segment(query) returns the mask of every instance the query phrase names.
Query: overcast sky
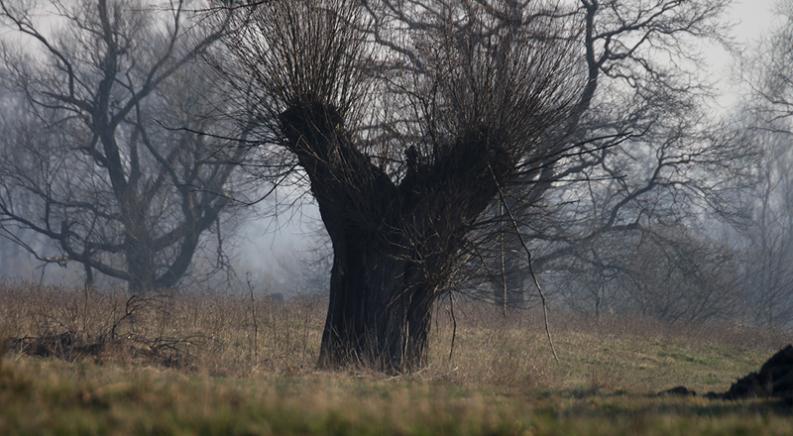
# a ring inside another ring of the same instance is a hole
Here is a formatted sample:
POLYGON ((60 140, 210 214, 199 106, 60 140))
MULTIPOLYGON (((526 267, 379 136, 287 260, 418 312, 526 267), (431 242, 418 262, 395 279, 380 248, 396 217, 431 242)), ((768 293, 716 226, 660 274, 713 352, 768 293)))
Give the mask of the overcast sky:
MULTIPOLYGON (((761 39, 768 35, 770 30, 779 22, 774 13, 774 6, 780 0, 735 0, 726 17, 727 21, 734 24, 731 35, 741 53, 745 53, 757 45, 761 39)), ((710 74, 708 76, 714 80, 721 95, 717 103, 720 110, 727 110, 741 98, 741 86, 740 81, 733 73, 736 61, 733 55, 717 45, 710 45, 705 50, 705 57, 709 64, 710 74)))

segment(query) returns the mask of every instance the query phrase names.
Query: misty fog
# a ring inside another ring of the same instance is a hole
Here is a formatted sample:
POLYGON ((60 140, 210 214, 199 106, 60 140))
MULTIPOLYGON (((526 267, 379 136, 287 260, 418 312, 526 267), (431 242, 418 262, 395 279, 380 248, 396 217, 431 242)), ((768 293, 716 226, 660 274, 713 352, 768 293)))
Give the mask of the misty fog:
MULTIPOLYGON (((793 321, 793 270, 782 259, 793 261, 793 228, 787 218, 793 214, 793 184, 787 185, 793 159, 785 119, 776 120, 778 131, 756 130, 763 110, 754 110, 758 75, 768 73, 758 68, 791 18, 777 12, 774 0, 732 2, 718 21, 725 29, 715 36, 689 40, 681 46, 701 54, 701 64, 687 58, 680 69, 692 68, 701 82, 701 100, 704 123, 714 123, 714 139, 692 132, 692 141, 742 141, 761 151, 763 157, 743 158, 759 180, 726 193, 708 184, 717 178, 702 168, 685 169, 686 181, 675 180, 668 184, 701 183, 700 193, 659 192, 636 203, 637 224, 654 204, 669 204, 669 211, 642 223, 654 237, 632 234, 592 236, 588 249, 565 258, 549 240, 539 237, 529 245, 537 252, 539 274, 552 300, 574 310, 602 313, 641 312, 673 322, 714 317, 737 317, 736 308, 749 303, 759 308, 752 321, 789 326, 793 321), (729 205, 715 207, 710 193, 729 205), (703 263, 690 268, 690 259, 698 259, 703 263)), ((226 222, 223 213, 202 228, 197 250, 179 286, 186 288, 245 290, 252 286, 257 292, 286 294, 326 293, 332 259, 329 237, 304 175, 293 176, 288 183, 269 192, 271 176, 269 180, 230 203, 245 203, 268 191, 269 196, 237 211, 226 222)), ((48 237, 13 219, 0 218, 6 238, 0 239, 0 276, 4 281, 80 287, 86 283, 86 272, 81 263, 68 256, 48 237)), ((571 182, 567 189, 544 197, 565 206, 551 212, 535 212, 537 227, 527 226, 531 234, 551 233, 560 241, 590 238, 583 229, 576 237, 553 229, 584 223, 586 207, 595 210, 618 197, 620 186, 592 183, 591 203, 583 204, 577 197, 586 189, 571 182)), ((457 290, 468 296, 518 308, 539 304, 521 260, 505 261, 502 255, 500 280, 478 270, 473 281, 457 290), (505 270, 515 271, 515 277, 506 278, 505 270), (503 295, 492 289, 503 286, 503 295)), ((666 139, 653 132, 654 137, 640 140, 617 161, 628 170, 612 179, 641 185, 656 153, 655 144, 666 139)), ((47 57, 37 42, 8 29, 0 35, 24 57, 47 57)), ((99 288, 124 287, 123 281, 98 272, 92 284, 99 288)), ((157 111, 146 128, 165 139, 175 133, 163 128, 157 111)), ((54 32, 65 24, 42 13, 36 25, 54 32)), ((233 129, 229 120, 216 120, 208 127, 221 138, 233 129)), ((194 90, 175 90, 149 109, 168 110, 171 99, 194 90)), ((661 51, 647 56, 665 66, 678 66, 677 59, 666 59, 661 51)), ((501 250, 510 243, 509 253, 517 259, 523 256, 517 242, 501 241, 501 250)), ((249 187, 255 178, 242 174, 234 183, 249 187)), ((626 213, 610 224, 627 226, 633 218, 626 213)), ((11 113, 23 104, 10 100, 2 108, 11 113)), ((187 37, 180 50, 189 50, 190 38, 205 37, 199 33, 187 37)), ((592 180, 611 174, 608 170, 585 175, 592 180)), ((158 214, 173 217, 169 204, 158 214)), ((627 92, 615 84, 614 95, 627 92)), ((107 260, 108 266, 116 266, 117 260, 107 260)))

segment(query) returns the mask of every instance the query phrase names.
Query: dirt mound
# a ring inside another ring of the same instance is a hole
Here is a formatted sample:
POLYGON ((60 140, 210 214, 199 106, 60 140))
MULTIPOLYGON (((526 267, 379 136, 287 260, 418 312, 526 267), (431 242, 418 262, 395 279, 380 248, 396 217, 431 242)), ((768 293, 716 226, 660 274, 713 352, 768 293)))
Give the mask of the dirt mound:
MULTIPOLYGON (((734 382, 728 391, 721 393, 710 392, 704 395, 707 398, 733 400, 756 398, 775 398, 782 399, 789 403, 793 403, 793 345, 787 345, 766 361, 761 367, 759 371, 750 373, 734 382)), ((693 396, 697 393, 682 386, 677 387, 659 393, 658 396, 693 396)))
POLYGON ((661 396, 697 396, 696 392, 689 389, 683 386, 676 386, 676 387, 660 392, 656 395, 661 396))
POLYGON ((762 365, 759 372, 753 372, 737 380, 721 397, 726 399, 764 398, 771 397, 793 400, 793 346, 789 345, 775 354, 762 365))

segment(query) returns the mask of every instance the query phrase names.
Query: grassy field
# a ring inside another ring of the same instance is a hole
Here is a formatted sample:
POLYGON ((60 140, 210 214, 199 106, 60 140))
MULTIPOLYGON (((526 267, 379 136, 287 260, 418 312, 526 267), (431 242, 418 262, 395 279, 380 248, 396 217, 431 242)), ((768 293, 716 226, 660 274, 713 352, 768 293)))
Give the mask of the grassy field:
POLYGON ((437 311, 430 367, 414 375, 390 377, 358 371, 321 372, 314 369, 324 308, 322 299, 302 299, 279 304, 264 298, 212 294, 159 298, 132 303, 132 311, 122 295, 73 292, 54 289, 0 289, 0 336, 31 338, 69 332, 78 340, 93 344, 113 330, 118 342, 95 353, 44 358, 9 352, 0 361, 0 434, 543 434, 793 434, 793 416, 789 407, 761 401, 729 402, 692 398, 657 397, 654 393, 680 384, 701 392, 726 390, 735 378, 757 368, 772 352, 791 338, 723 325, 663 326, 645 320, 605 319, 597 321, 560 313, 553 313, 555 340, 561 363, 552 361, 537 314, 516 311, 505 318, 494 309, 473 304, 458 304, 455 346, 450 359, 451 327, 443 307, 437 311))

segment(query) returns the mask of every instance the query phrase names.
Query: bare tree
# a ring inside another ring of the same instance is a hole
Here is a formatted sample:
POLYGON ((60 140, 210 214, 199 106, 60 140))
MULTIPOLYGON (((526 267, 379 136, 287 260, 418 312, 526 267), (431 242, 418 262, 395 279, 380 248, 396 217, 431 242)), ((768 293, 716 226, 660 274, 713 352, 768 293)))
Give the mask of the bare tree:
POLYGON ((539 4, 524 6, 526 19, 512 26, 500 13, 507 5, 447 4, 438 16, 429 17, 435 25, 407 36, 423 47, 422 60, 430 73, 400 76, 401 87, 411 86, 407 92, 382 96, 388 91, 371 71, 397 53, 375 52, 368 36, 374 22, 358 2, 343 0, 271 2, 248 10, 238 18, 250 24, 227 41, 239 69, 227 75, 246 102, 256 101, 263 120, 274 120, 262 130, 296 158, 308 180, 334 248, 329 307, 321 349, 320 364, 326 368, 355 363, 391 371, 411 370, 425 364, 433 302, 449 289, 468 253, 469 235, 483 223, 482 212, 497 199, 498 186, 511 184, 530 173, 537 173, 543 160, 561 149, 553 135, 571 115, 582 78, 574 36, 579 29, 574 21, 543 13, 549 5, 539 4), (397 148, 392 140, 379 141, 360 132, 362 127, 375 119, 395 101, 402 101, 415 116, 404 128, 416 139, 397 148))
POLYGON ((789 133, 763 131, 753 127, 750 141, 762 150, 762 154, 752 166, 757 182, 746 201, 751 211, 751 222, 740 229, 745 242, 736 248, 742 257, 742 286, 745 292, 746 302, 755 323, 771 329, 789 326, 793 321, 793 177, 790 172, 793 161, 790 145, 791 137, 789 133))
POLYGON ((793 53, 793 7, 790 2, 780 1, 777 7, 779 14, 784 20, 779 28, 772 29, 768 37, 745 61, 744 73, 752 92, 752 100, 743 106, 742 122, 745 128, 745 143, 758 149, 760 154, 750 167, 755 181, 746 202, 752 213, 750 224, 741 230, 746 242, 741 246, 743 257, 744 288, 748 298, 747 302, 754 311, 754 322, 771 329, 789 326, 793 320, 793 232, 793 188, 791 143, 793 145, 793 53))
MULTIPOLYGON (((718 17, 729 1, 636 0, 560 2, 526 1, 464 2, 437 0, 410 3, 388 0, 330 1, 264 2, 234 9, 242 31, 226 41, 236 62, 222 71, 236 89, 241 107, 255 107, 263 123, 256 130, 263 143, 277 144, 298 162, 322 214, 334 251, 330 304, 320 357, 324 367, 358 363, 388 370, 409 370, 425 363, 430 309, 439 295, 471 284, 471 277, 495 282, 500 276, 502 298, 507 268, 519 266, 513 253, 520 238, 529 242, 537 269, 549 269, 613 232, 630 232, 661 221, 676 222, 699 208, 716 205, 725 196, 712 174, 732 170, 723 158, 736 156, 733 144, 704 126, 709 124, 700 104, 708 90, 695 74, 696 54, 686 45, 693 40, 719 35, 718 17)), ((506 290, 523 286, 520 274, 506 290)))
POLYGON ((693 234, 690 227, 678 226, 671 228, 659 228, 644 232, 642 237, 626 241, 630 244, 636 244, 624 253, 618 287, 625 300, 622 305, 624 309, 670 323, 696 323, 717 319, 729 319, 740 310, 740 277, 736 253, 727 245, 693 234))
POLYGON ((52 1, 48 3, 0 1, 0 20, 30 47, 20 52, 10 40, 4 40, 2 80, 5 105, 14 105, 19 114, 5 117, 2 127, 7 149, 0 159, 0 221, 4 235, 24 244, 18 236, 22 230, 41 234, 57 243, 57 254, 42 253, 31 246, 26 247, 42 261, 74 261, 84 265, 89 282, 95 272, 127 282, 132 293, 175 286, 188 270, 203 233, 218 222, 234 191, 234 170, 248 149, 239 143, 240 125, 223 118, 222 101, 212 90, 212 71, 196 61, 225 33, 225 21, 199 26, 200 15, 189 12, 187 0, 172 1, 168 5, 116 0, 82 0, 73 2, 52 1), (219 139, 234 134, 234 140, 219 139))

